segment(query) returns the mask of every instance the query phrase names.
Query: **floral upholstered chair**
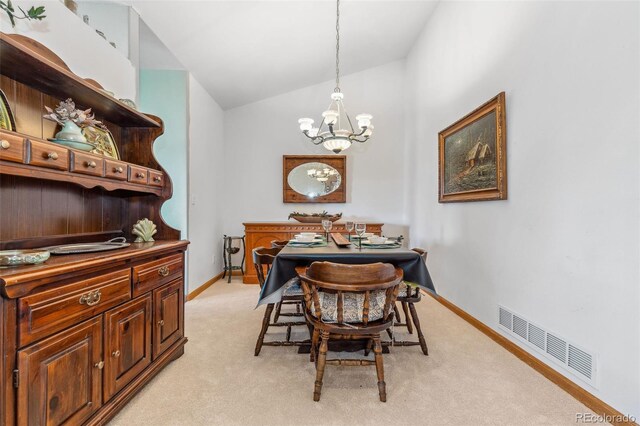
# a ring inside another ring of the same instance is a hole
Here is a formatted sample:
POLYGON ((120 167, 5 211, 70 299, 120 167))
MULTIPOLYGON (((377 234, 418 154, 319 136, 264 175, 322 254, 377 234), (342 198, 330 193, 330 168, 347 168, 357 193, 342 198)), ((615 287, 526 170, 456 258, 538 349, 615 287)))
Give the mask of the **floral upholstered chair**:
POLYGON ((314 400, 319 402, 322 386, 322 382, 326 363, 349 365, 364 365, 375 364, 377 372, 379 396, 381 401, 386 402, 386 387, 384 376, 380 333, 393 326, 394 316, 393 309, 403 274, 402 270, 390 264, 379 263, 359 265, 349 265, 326 262, 314 262, 300 276, 305 301, 304 310, 306 319, 314 327, 311 345, 311 358, 316 361, 316 378, 314 392, 314 400), (355 340, 367 340, 368 347, 373 346, 375 361, 365 359, 355 360, 327 360, 328 340, 355 340))

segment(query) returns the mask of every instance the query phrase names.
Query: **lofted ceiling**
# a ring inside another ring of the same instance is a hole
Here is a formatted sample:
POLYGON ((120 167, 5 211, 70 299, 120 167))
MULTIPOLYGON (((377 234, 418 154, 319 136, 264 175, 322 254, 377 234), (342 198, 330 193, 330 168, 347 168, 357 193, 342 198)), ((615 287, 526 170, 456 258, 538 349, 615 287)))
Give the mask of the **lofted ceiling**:
MULTIPOLYGON (((332 79, 335 72, 335 1, 268 1, 159 1, 139 0, 130 2, 146 23, 186 69, 190 71, 225 110, 332 79)), ((348 74, 404 58, 424 26, 435 6, 435 1, 375 1, 341 0, 341 74, 348 74)))

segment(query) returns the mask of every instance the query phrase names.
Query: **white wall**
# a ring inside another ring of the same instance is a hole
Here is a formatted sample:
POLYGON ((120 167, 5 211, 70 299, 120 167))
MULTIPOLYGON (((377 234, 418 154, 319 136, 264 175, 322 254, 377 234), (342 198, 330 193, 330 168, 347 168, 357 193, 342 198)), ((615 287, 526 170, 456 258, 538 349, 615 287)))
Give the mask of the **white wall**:
POLYGON ((17 33, 37 40, 58 55, 74 73, 84 78, 91 78, 97 81, 107 90, 114 92, 117 98, 136 99, 136 70, 125 56, 110 45, 91 28, 83 23, 82 19, 71 12, 60 1, 42 0, 37 2, 21 1, 15 4, 26 10, 32 6, 44 5, 47 17, 42 21, 18 21, 16 27, 12 28, 8 18, 4 12, 0 13, 0 29, 6 33, 17 33))
POLYGON ((302 116, 319 117, 329 105, 335 82, 326 82, 226 111, 224 121, 226 193, 223 200, 224 232, 242 234, 242 221, 286 221, 290 211, 316 212, 324 209, 330 212, 343 212, 344 216, 388 223, 385 231, 391 236, 402 230, 396 226, 406 223, 403 216, 403 169, 404 135, 402 110, 404 61, 398 61, 341 78, 341 87, 345 95, 345 105, 352 117, 362 112, 372 113, 375 132, 371 140, 364 145, 356 144, 344 152, 347 156, 347 204, 286 204, 282 202, 282 158, 283 154, 332 155, 327 149, 314 146, 299 130, 297 120, 302 116))
POLYGON ((114 48, 121 52, 123 56, 129 58, 129 6, 112 1, 104 1, 89 0, 85 1, 77 1, 77 14, 83 22, 85 14, 89 19, 89 26, 95 30, 99 30, 105 35, 107 42, 113 42, 117 46, 114 48))
POLYGON ((223 111, 197 80, 190 73, 189 78, 189 159, 190 168, 189 183, 190 204, 189 209, 189 239, 191 243, 188 250, 189 262, 189 276, 188 291, 194 290, 222 271, 222 235, 224 234, 220 206, 224 203, 223 188, 229 182, 225 180, 223 150, 223 111))
POLYGON ((429 268, 439 293, 489 326, 497 328, 497 304, 501 304, 598 355, 599 381, 597 388, 579 384, 623 413, 640 417, 639 194, 639 4, 606 2, 444 2, 439 5, 407 60, 406 94, 407 183, 420 182, 409 191, 407 206, 414 243, 430 248, 429 268), (502 90, 506 91, 509 201, 437 204, 437 133, 502 90))

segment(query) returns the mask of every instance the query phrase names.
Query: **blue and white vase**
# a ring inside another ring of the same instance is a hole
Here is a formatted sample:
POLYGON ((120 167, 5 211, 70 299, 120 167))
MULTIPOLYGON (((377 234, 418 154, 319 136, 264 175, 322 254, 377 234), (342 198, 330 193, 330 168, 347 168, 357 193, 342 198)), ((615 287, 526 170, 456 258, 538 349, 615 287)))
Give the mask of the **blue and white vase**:
POLYGON ((55 136, 56 139, 61 140, 69 141, 86 143, 87 141, 81 131, 81 128, 72 121, 68 120, 70 121, 65 121, 62 130, 58 132, 55 136))

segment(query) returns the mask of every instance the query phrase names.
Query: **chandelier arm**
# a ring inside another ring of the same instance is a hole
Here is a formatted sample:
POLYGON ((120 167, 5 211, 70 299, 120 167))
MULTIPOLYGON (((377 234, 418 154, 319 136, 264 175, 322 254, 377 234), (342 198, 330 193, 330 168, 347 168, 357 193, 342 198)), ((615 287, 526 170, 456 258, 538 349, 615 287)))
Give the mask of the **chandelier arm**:
POLYGON ((369 127, 363 127, 361 131, 360 132, 360 133, 355 134, 355 133, 351 136, 356 137, 362 136, 365 133, 368 128, 369 127))
POLYGON ((309 135, 307 130, 306 130, 302 132, 304 133, 303 134, 311 140, 311 142, 317 145, 322 144, 320 143, 324 142, 324 137, 320 136, 317 136, 313 137, 309 135))
POLYGON ((334 131, 333 126, 332 124, 327 124, 329 129, 329 131, 333 137, 336 137, 336 135, 334 131))
POLYGON ((352 141, 360 143, 364 143, 368 141, 369 137, 368 136, 361 140, 356 137, 350 137, 349 140, 352 141))
POLYGON ((323 117, 321 122, 319 126, 318 127, 318 136, 321 133, 322 129, 322 127, 325 123, 325 118, 323 117))
POLYGON ((346 116, 352 133, 355 133, 355 131, 351 120, 345 108, 345 116, 346 116))

